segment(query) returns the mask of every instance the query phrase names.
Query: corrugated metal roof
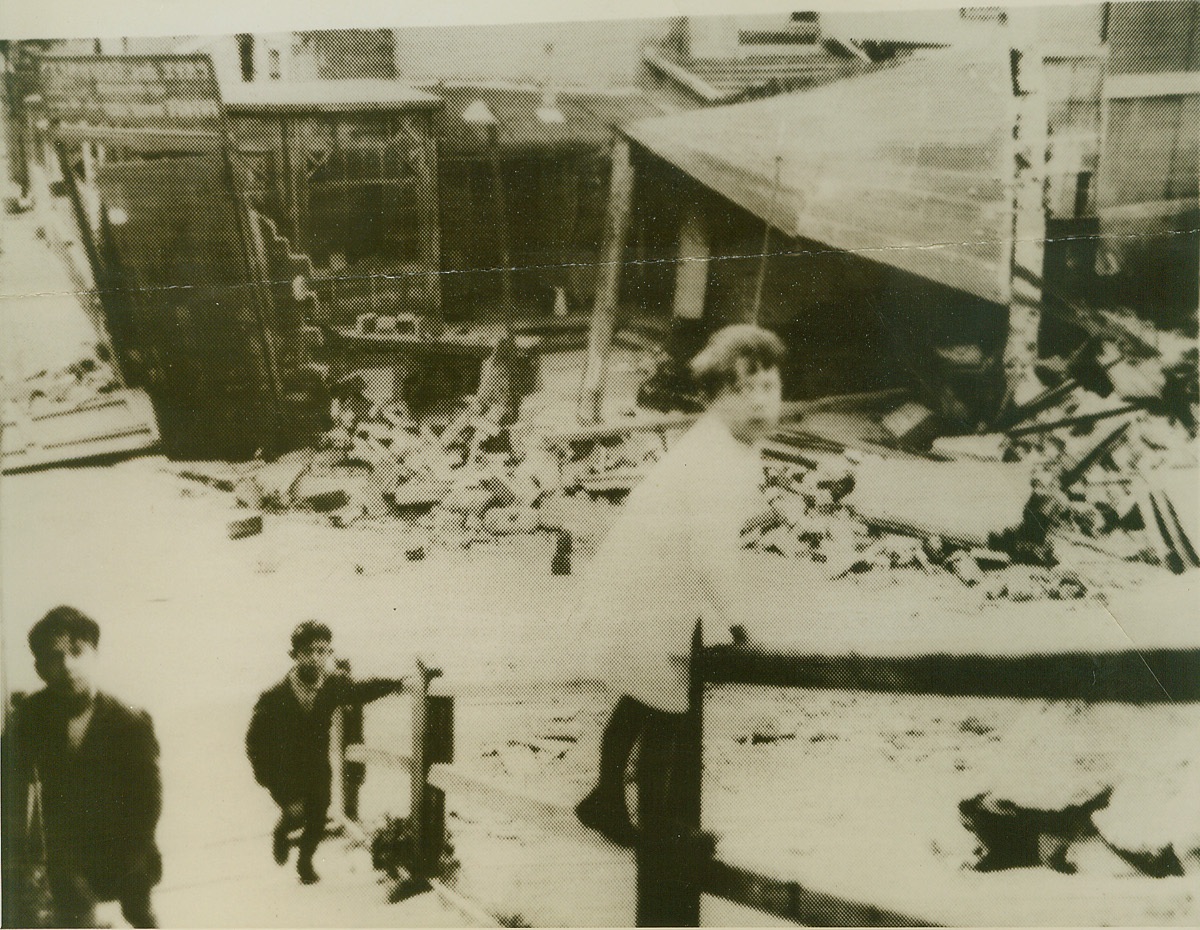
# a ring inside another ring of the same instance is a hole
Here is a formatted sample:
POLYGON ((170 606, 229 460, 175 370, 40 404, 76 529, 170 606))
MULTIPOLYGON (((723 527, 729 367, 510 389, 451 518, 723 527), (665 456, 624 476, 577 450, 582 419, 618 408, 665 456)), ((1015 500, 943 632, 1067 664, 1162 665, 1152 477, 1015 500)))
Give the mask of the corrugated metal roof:
POLYGON ((228 109, 241 112, 253 111, 338 112, 373 110, 397 110, 438 107, 441 103, 438 97, 396 81, 361 79, 339 80, 290 81, 239 83, 223 83, 221 89, 224 104, 228 109))
POLYGON ((639 122, 625 128, 630 138, 790 236, 816 240, 925 277, 996 302, 1006 301, 1006 238, 1011 232, 1011 206, 1005 194, 1011 87, 1006 59, 1000 53, 936 51, 919 54, 895 67, 804 91, 743 104, 711 108, 639 122))

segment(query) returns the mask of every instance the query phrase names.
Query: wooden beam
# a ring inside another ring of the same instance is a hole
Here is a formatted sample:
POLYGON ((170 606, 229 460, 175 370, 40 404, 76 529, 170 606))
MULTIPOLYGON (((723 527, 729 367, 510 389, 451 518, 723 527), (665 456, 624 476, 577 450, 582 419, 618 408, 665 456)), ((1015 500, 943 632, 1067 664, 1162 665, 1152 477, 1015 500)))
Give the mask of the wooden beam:
POLYGON ((1014 438, 1048 432, 1061 428, 1093 424, 1107 418, 1132 413, 1142 408, 1136 404, 1127 404, 1107 410, 1067 417, 1058 420, 1021 426, 1007 430, 1007 435, 1014 438))
POLYGON ((770 877, 720 861, 713 861, 708 865, 704 879, 704 892, 806 926, 856 926, 860 927, 905 926, 933 926, 933 924, 916 918, 807 888, 799 883, 770 877))
POLYGON ((411 826, 413 858, 410 870, 413 878, 419 880, 425 878, 430 863, 425 861, 426 838, 425 831, 427 826, 424 816, 428 791, 428 767, 425 756, 426 722, 428 691, 431 672, 417 657, 413 673, 410 677, 411 727, 411 748, 409 757, 410 787, 410 808, 409 821, 411 826))
POLYGON ((731 95, 715 88, 697 75, 670 61, 650 47, 643 51, 643 60, 655 70, 671 78, 689 90, 702 100, 708 103, 718 102, 731 95))
POLYGON ((213 154, 220 152, 222 141, 218 133, 202 131, 180 131, 163 129, 98 127, 80 124, 57 124, 53 131, 55 138, 64 142, 78 144, 87 141, 98 142, 130 149, 139 152, 193 154, 213 154))
POLYGON ((385 748, 359 743, 353 743, 346 746, 345 753, 345 761, 371 765, 381 765, 389 767, 411 770, 412 766, 412 760, 410 756, 385 748))
MULTIPOLYGON (((437 765, 430 770, 429 784, 446 792, 454 801, 465 800, 530 823, 547 832, 561 835, 569 833, 590 836, 594 835, 580 824, 570 806, 549 801, 527 794, 486 778, 474 775, 455 766, 437 765)), ((603 841, 596 837, 598 843, 603 841)))
MULTIPOLYGON (((106 348, 123 386, 128 383, 121 358, 115 350, 107 324, 107 317, 113 310, 107 303, 113 299, 110 294, 111 282, 109 271, 100 251, 88 212, 84 203, 78 180, 71 168, 64 143, 60 141, 55 147, 61 171, 65 180, 73 213, 87 260, 91 267, 95 304, 85 294, 80 302, 84 307, 99 342, 106 348), (96 313, 94 308, 98 304, 101 313, 96 313)), ((51 227, 46 230, 51 241, 61 246, 51 227)), ((70 269, 70 249, 62 248, 63 256, 67 261, 70 269)), ((91 144, 85 141, 82 143, 85 153, 91 144)), ((94 177, 94 164, 90 170, 94 177)))
POLYGON ((589 335, 587 360, 581 389, 578 415, 581 423, 596 423, 600 421, 608 355, 616 329, 623 258, 632 204, 633 174, 629 141, 618 135, 612 145, 612 164, 608 208, 603 239, 599 280, 597 286, 589 335))
POLYGON ((1022 405, 1039 394, 1042 388, 1033 369, 1038 359, 1038 338, 1041 320, 1046 229, 1045 190, 1046 181, 1047 113, 1041 56, 1034 43, 1035 29, 1029 17, 1036 12, 1013 9, 1008 13, 1013 32, 1010 53, 1012 90, 1010 167, 1012 220, 1006 274, 1001 290, 1008 295, 1008 333, 1004 353, 1004 365, 1008 396, 1011 402, 1022 405))
POLYGON ((760 648, 720 645, 704 649, 704 678, 710 682, 751 684, 759 686, 821 688, 915 694, 1149 703, 1200 702, 1200 649, 1155 649, 1112 652, 1072 652, 1007 656, 960 654, 902 656, 818 655, 768 651, 760 648))

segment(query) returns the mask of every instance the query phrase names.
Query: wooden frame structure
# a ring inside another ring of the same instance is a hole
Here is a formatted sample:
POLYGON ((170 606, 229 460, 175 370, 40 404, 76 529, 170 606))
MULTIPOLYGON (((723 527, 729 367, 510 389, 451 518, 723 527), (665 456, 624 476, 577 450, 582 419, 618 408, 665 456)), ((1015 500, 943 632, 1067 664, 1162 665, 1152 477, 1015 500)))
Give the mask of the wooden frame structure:
MULTIPOLYGON (((1042 68, 1043 51, 1037 47, 1029 15, 1013 11, 1007 68, 1011 89, 1007 101, 994 99, 1000 124, 993 138, 996 177, 980 163, 967 172, 939 162, 890 163, 883 150, 862 165, 862 177, 841 174, 847 184, 847 209, 866 225, 861 229, 834 220, 823 177, 794 176, 802 168, 793 165, 786 198, 781 196, 780 155, 774 154, 774 184, 754 174, 769 171, 756 161, 729 167, 737 142, 725 137, 711 152, 697 148, 702 131, 735 135, 732 127, 718 122, 731 107, 688 114, 686 118, 712 121, 682 129, 682 142, 657 125, 684 117, 667 117, 628 127, 613 147, 613 181, 602 249, 604 273, 595 298, 587 367, 581 387, 579 418, 583 424, 599 421, 606 358, 619 323, 616 309, 634 180, 629 167, 629 138, 655 152, 750 212, 790 237, 800 236, 866 252, 875 259, 1008 308, 1008 329, 1003 354, 1009 401, 1018 404, 1037 393, 1039 385, 1034 374, 1040 330, 1047 221, 1047 109, 1042 68), (908 222, 901 217, 874 224, 868 219, 873 196, 898 198, 876 209, 905 217, 904 203, 920 198, 936 217, 918 231, 915 219, 908 233, 932 255, 948 250, 954 261, 928 267, 890 256, 908 222), (913 190, 890 191, 892 185, 904 186, 905 171, 924 178, 913 190), (958 213, 975 211, 974 229, 955 227, 958 213), (969 263, 972 272, 962 280, 952 280, 954 263, 969 263), (973 187, 994 191, 995 196, 978 194, 973 187), (819 205, 809 216, 809 200, 819 205)), ((702 317, 712 248, 704 225, 693 211, 685 211, 681 228, 673 316, 679 320, 702 317)), ((768 100, 743 105, 746 123, 788 119, 784 103, 768 100)), ((759 161, 766 148, 778 153, 788 132, 781 122, 773 144, 765 127, 754 129, 759 161)), ((803 170, 824 171, 837 154, 818 147, 803 160, 803 170)), ((876 83, 911 80, 902 63, 890 71, 861 78, 876 83)), ((757 317, 764 267, 760 262, 753 310, 746 315, 757 317)), ((972 62, 956 76, 972 82, 977 78, 972 62)), ((822 132, 829 127, 805 125, 804 132, 822 132)), ((930 138, 928 147, 935 150, 945 138, 930 138)), ((857 120, 881 116, 869 108, 857 120)), ((963 101, 943 91, 943 100, 963 101)))
MULTIPOLYGON (((692 635, 689 663, 689 703, 682 734, 670 759, 673 789, 653 792, 658 807, 638 810, 642 833, 636 852, 637 926, 698 926, 701 895, 707 894, 807 926, 929 926, 937 923, 924 914, 906 913, 758 872, 714 857, 715 839, 702 831, 704 692, 708 683, 739 683, 761 687, 812 688, 923 695, 967 696, 1145 704, 1200 701, 1200 648, 1127 649, 1108 652, 1064 652, 1002 656, 960 653, 948 654, 859 656, 851 654, 821 655, 743 645, 704 645, 699 622, 692 635)), ((453 761, 453 698, 430 695, 429 683, 440 674, 417 661, 412 680, 412 741, 409 753, 358 744, 345 747, 345 758, 352 762, 406 767, 410 774, 410 809, 416 812, 406 888, 446 890, 435 877, 445 831, 446 794, 450 792, 558 834, 585 834, 570 808, 496 783, 449 764, 453 761)))

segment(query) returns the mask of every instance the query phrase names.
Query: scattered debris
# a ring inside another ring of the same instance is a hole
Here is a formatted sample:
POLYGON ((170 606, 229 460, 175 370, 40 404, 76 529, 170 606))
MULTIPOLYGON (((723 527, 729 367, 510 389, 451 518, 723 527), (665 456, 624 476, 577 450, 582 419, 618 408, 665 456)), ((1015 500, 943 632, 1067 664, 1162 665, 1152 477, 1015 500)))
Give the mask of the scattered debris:
POLYGON ((938 418, 934 412, 923 405, 913 402, 907 402, 882 418, 882 425, 897 442, 903 445, 918 447, 927 447, 938 434, 938 418))
POLYGON ((235 540, 261 534, 263 530, 263 518, 261 514, 231 520, 227 527, 228 536, 231 540, 235 540))
POLYGON ((798 463, 774 464, 767 468, 767 490, 771 508, 770 518, 745 529, 742 543, 757 550, 826 564, 831 580, 877 570, 947 571, 991 599, 1029 600, 1078 598, 1087 593, 1079 578, 1054 569, 1055 561, 1030 484, 1028 467, 985 461, 939 462, 914 458, 885 459, 848 451, 839 456, 813 451, 811 468, 798 463))
POLYGON ((769 721, 764 725, 760 724, 755 726, 749 735, 735 737, 735 742, 741 744, 760 745, 792 740, 796 738, 796 732, 779 732, 777 725, 773 721, 769 721))
MULTIPOLYGON (((1067 359, 1046 359, 1037 369, 1049 386, 1028 404, 1006 410, 986 434, 937 437, 941 417, 895 392, 858 397, 792 404, 792 419, 767 443, 764 471, 768 510, 742 531, 745 546, 823 564, 832 579, 878 570, 947 571, 993 600, 1070 599, 1087 593, 1078 577, 1056 570, 1055 540, 1082 543, 1116 558, 1145 561, 1179 572, 1200 566, 1200 507, 1194 437, 1195 385, 1186 356, 1171 366, 1123 353, 1108 343, 1084 343, 1067 359)), ((572 555, 604 532, 565 525, 563 508, 578 512, 580 499, 614 505, 635 486, 693 419, 692 415, 636 416, 593 427, 566 427, 533 403, 522 403, 518 416, 504 404, 470 395, 415 416, 404 402, 382 404, 368 397, 362 374, 345 377, 333 387, 332 426, 316 447, 219 474, 193 462, 182 474, 234 491, 243 507, 269 512, 298 509, 325 513, 333 526, 348 526, 361 519, 401 518, 412 522, 423 543, 465 547, 479 540, 546 530, 557 536, 552 572, 570 574, 572 555)))
POLYGON ((1114 556, 1163 566, 1177 573, 1200 566, 1195 536, 1200 528, 1200 509, 1197 490, 1200 486, 1194 437, 1181 419, 1157 415, 1142 406, 1123 404, 1119 398, 1103 398, 1074 384, 1055 403, 1034 415, 1035 422, 1010 431, 1005 458, 1031 464, 1035 483, 1042 493, 1040 515, 1050 531, 1080 537, 1114 556))
POLYGON ((83 347, 77 360, 57 370, 41 370, 18 381, 9 381, 4 385, 1 397, 5 404, 24 411, 27 416, 36 416, 52 411, 66 411, 83 405, 103 394, 119 390, 122 386, 119 376, 107 360, 109 351, 102 345, 83 347))

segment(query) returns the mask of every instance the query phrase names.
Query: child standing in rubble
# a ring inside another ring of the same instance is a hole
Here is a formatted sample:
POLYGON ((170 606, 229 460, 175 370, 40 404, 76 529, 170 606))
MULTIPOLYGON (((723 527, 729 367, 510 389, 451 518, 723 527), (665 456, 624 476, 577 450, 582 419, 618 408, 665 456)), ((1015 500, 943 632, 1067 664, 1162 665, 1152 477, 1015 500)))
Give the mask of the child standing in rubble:
MULTIPOLYGON (((613 642, 608 676, 620 697, 602 735, 598 783, 576 808, 580 821, 620 845, 632 845, 635 836, 624 795, 625 771, 634 746, 642 739, 642 766, 669 767, 687 704, 687 657, 694 624, 700 618, 708 630, 724 629, 740 622, 736 614, 742 603, 739 535, 746 522, 762 511, 762 468, 757 446, 778 423, 781 409, 780 365, 785 350, 777 336, 756 326, 741 324, 720 329, 689 365, 708 402, 706 412, 633 491, 591 567, 582 603, 587 619, 598 622, 613 642)), ((655 777, 665 784, 670 774, 659 772, 655 777)))

